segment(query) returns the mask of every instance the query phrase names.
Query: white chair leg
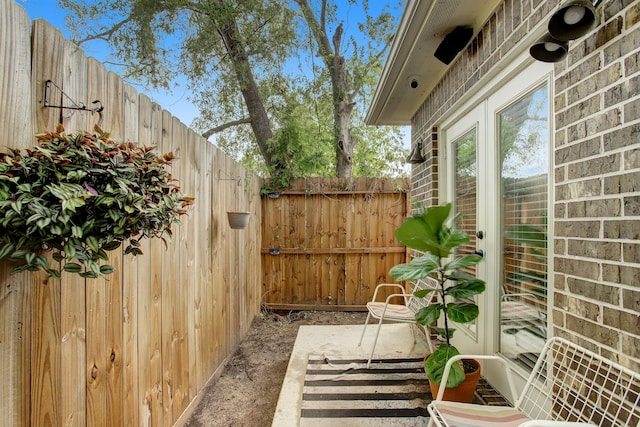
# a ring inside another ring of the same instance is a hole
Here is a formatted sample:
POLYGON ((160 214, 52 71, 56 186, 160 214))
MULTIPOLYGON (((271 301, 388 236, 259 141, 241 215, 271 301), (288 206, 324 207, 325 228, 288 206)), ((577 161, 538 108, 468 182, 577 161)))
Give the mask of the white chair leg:
POLYGON ((361 345, 370 317, 371 313, 369 312, 366 319, 361 336, 359 341, 358 346, 362 346, 361 345))
POLYGON ((429 352, 429 353, 433 353, 435 351, 435 347, 431 339, 431 332, 429 328, 430 327, 425 326, 424 329, 424 330, 426 337, 427 344, 429 352))
POLYGON ((374 340, 371 353, 369 357, 367 365, 367 369, 371 368, 370 367, 371 361, 373 357, 378 338, 383 320, 383 316, 382 318, 381 316, 379 321, 378 326, 374 340))

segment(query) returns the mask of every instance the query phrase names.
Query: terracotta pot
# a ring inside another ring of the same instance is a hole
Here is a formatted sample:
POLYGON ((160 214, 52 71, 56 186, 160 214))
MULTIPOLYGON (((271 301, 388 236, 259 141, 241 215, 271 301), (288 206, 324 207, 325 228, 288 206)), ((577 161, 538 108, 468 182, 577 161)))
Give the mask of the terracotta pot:
MULTIPOLYGON (((464 359, 477 367, 476 371, 465 375, 465 381, 456 388, 446 388, 442 400, 467 403, 472 403, 477 384, 480 377, 480 366, 479 362, 473 359, 464 359)), ((433 399, 435 399, 438 393, 439 385, 429 380, 430 387, 433 399)))

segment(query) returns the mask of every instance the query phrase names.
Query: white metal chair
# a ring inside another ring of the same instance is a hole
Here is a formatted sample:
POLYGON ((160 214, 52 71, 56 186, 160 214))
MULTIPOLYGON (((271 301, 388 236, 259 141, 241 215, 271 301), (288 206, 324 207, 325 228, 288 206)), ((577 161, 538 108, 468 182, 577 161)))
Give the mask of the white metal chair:
MULTIPOLYGON (((640 373, 634 372, 564 339, 556 337, 548 340, 513 408, 478 405, 441 401, 445 388, 440 389, 437 398, 427 406, 431 417, 430 425, 444 426, 461 425, 470 427, 501 426, 506 427, 579 426, 640 427, 640 373)), ((516 396, 511 368, 502 357, 482 355, 460 355, 451 359, 445 368, 443 382, 447 379, 451 365, 462 358, 496 361, 504 365, 512 396, 516 396)))
MULTIPOLYGON (((411 293, 407 293, 404 287, 399 284, 379 284, 376 288, 372 300, 367 303, 368 314, 363 329, 358 346, 361 346, 367 326, 371 317, 379 320, 377 329, 372 348, 371 353, 368 359, 367 368, 369 368, 372 360, 382 324, 385 321, 404 323, 417 324, 415 315, 421 308, 430 304, 434 298, 433 292, 422 298, 418 298, 414 296, 413 292, 425 289, 436 291, 438 284, 434 279, 428 278, 426 279, 417 281, 411 293), (379 290, 390 287, 397 288, 400 292, 389 295, 384 302, 377 301, 377 295, 379 290), (404 300, 404 304, 393 304, 389 302, 396 297, 402 297, 404 300)), ((427 329, 427 341, 430 351, 434 351, 429 337, 429 332, 427 329)), ((411 330, 414 334, 414 343, 415 341, 415 331, 411 330)))
POLYGON ((536 307, 541 307, 541 302, 534 294, 528 293, 506 293, 502 296, 501 309, 501 325, 503 331, 527 329, 534 330, 537 335, 546 336, 546 321, 544 313, 536 307))

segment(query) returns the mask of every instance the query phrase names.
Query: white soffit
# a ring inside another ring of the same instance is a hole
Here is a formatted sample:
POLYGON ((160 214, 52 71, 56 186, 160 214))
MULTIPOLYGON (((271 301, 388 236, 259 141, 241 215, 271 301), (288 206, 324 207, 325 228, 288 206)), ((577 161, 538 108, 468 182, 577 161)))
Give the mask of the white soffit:
POLYGON ((408 0, 388 57, 366 117, 366 123, 370 125, 410 125, 412 117, 430 92, 449 67, 434 57, 434 53, 445 36, 457 26, 473 26, 474 38, 501 0, 408 0), (414 78, 418 84, 416 88, 409 86, 414 78))

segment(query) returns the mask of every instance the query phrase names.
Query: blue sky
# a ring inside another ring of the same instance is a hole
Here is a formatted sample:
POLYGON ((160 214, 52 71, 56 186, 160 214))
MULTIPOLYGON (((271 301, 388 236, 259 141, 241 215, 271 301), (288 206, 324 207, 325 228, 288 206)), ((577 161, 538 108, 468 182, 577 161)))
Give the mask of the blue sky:
MULTIPOLYGON (((198 113, 197 109, 187 100, 188 95, 185 82, 177 81, 178 87, 173 88, 171 92, 160 90, 152 90, 134 85, 140 93, 143 93, 148 96, 187 125, 190 125, 198 113)), ((57 1, 53 0, 16 0, 26 11, 32 20, 42 18, 51 24, 62 32, 66 39, 70 39, 70 33, 67 29, 64 21, 65 11, 58 6, 57 1)), ((94 57, 102 62, 106 61, 107 55, 104 50, 109 48, 105 43, 95 42, 82 44, 82 48, 86 55, 94 57)), ((117 68, 112 70, 117 72, 117 68)))

